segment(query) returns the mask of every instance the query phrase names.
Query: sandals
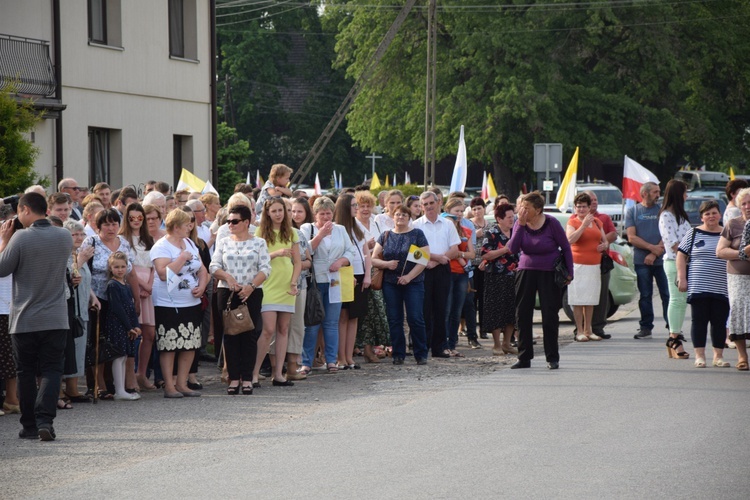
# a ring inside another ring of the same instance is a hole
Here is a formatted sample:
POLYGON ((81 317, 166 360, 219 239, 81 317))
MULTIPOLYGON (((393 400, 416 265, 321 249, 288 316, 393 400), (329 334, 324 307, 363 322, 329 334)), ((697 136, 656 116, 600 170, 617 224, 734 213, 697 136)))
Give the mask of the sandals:
POLYGON ((723 360, 723 358, 715 358, 712 363, 713 367, 720 367, 724 368, 726 367, 730 367, 730 363, 723 360))
POLYGON ((237 395, 239 394, 240 386, 238 385, 236 386, 228 386, 226 390, 227 394, 230 395, 237 395))
POLYGON ((462 358, 460 357, 465 357, 463 354, 458 351, 454 349, 449 351, 451 357, 462 358))
POLYGON ((114 395, 105 390, 100 390, 98 394, 98 399, 101 400, 114 400, 114 395))
POLYGON ((336 363, 331 363, 327 364, 327 369, 328 373, 334 373, 338 372, 338 367, 336 363))
POLYGON ((92 400, 91 396, 87 395, 77 394, 79 395, 71 395, 66 392, 65 393, 66 399, 71 402, 74 403, 90 403, 92 400))
POLYGON ((73 407, 69 400, 61 398, 59 398, 57 402, 57 409, 64 410, 74 409, 73 408, 73 407))
POLYGON ((243 385, 241 389, 243 395, 252 395, 253 393, 253 385, 243 385))
POLYGON ((678 352, 677 349, 683 345, 683 343, 686 339, 682 334, 678 334, 675 338, 671 336, 667 339, 666 344, 668 355, 669 358, 678 359, 688 359, 690 355, 686 352, 678 352))
POLYGON ((587 342, 589 341, 589 337, 583 334, 578 334, 575 338, 576 341, 579 342, 587 342))
POLYGON ((738 362, 736 365, 737 370, 742 371, 746 371, 750 370, 749 366, 747 361, 740 361, 742 362, 738 362))
POLYGON ((696 358, 695 362, 694 364, 696 368, 704 368, 706 367, 706 363, 704 358, 696 358))
POLYGON ((312 369, 308 366, 303 366, 296 372, 300 375, 304 375, 306 377, 311 373, 312 369))

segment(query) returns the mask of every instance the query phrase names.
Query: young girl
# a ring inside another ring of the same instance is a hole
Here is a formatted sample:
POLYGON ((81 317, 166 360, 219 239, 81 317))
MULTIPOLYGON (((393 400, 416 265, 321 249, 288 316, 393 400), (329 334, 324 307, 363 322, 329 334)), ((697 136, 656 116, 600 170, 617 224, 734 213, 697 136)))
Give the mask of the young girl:
POLYGON ((106 290, 109 307, 106 318, 106 334, 113 353, 121 354, 112 360, 112 367, 115 390, 114 400, 137 400, 141 397, 137 392, 129 393, 125 390, 126 357, 135 355, 135 340, 141 333, 135 308, 134 298, 130 288, 126 283, 125 278, 127 273, 128 257, 122 252, 117 251, 111 254, 108 260, 108 272, 110 280, 108 281, 106 290))
POLYGON ((258 200, 255 206, 255 210, 258 218, 260 218, 263 207, 267 199, 280 196, 291 197, 293 192, 286 187, 294 170, 283 164, 274 164, 271 168, 269 175, 269 180, 264 184, 258 197, 258 200))
POLYGON ((263 329, 258 344, 257 356, 253 374, 253 385, 259 386, 258 380, 260 367, 266 354, 273 335, 276 334, 275 345, 275 362, 272 386, 293 386, 292 382, 286 379, 283 374, 283 366, 287 351, 289 327, 292 315, 295 311, 295 304, 298 291, 298 280, 301 270, 299 239, 297 233, 292 227, 290 218, 283 199, 276 198, 267 200, 262 211, 260 226, 256 232, 256 236, 263 238, 266 242, 271 261, 271 270, 269 278, 264 282, 263 288, 262 317, 263 329))

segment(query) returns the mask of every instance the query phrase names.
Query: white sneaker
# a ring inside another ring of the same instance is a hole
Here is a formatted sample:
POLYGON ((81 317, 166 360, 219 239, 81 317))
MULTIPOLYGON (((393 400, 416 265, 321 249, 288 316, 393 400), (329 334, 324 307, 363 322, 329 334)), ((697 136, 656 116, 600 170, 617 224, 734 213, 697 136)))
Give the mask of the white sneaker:
POLYGON ((114 400, 129 401, 131 401, 140 400, 141 398, 140 394, 136 393, 126 393, 122 394, 115 394, 114 396, 114 400))

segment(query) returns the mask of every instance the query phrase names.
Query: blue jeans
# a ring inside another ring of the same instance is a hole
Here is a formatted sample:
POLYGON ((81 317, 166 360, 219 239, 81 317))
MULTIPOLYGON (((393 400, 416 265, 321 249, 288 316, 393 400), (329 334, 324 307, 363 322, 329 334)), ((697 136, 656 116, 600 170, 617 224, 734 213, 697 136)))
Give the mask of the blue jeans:
POLYGON ((448 294, 448 306, 446 311, 448 342, 447 341, 448 349, 455 350, 458 340, 458 331, 461 315, 466 298, 468 286, 468 275, 465 273, 451 273, 450 284, 450 288, 448 294))
POLYGON ((383 281, 383 294, 385 301, 394 359, 404 359, 406 350, 404 331, 404 304, 408 313, 407 317, 415 359, 427 359, 428 353, 425 323, 423 314, 424 296, 424 282, 412 283, 404 286, 383 281))
POLYGON ((643 330, 653 330, 654 324, 654 313, 652 300, 653 290, 653 282, 655 278, 662 303, 663 312, 663 316, 666 322, 668 316, 669 292, 667 278, 662 265, 655 265, 635 264, 635 270, 637 277, 637 285, 640 293, 639 306, 641 316, 640 327, 643 330))
POLYGON ((302 354, 302 365, 311 367, 319 331, 322 326, 325 344, 325 358, 327 364, 336 364, 337 360, 339 339, 339 331, 338 326, 342 303, 331 304, 329 300, 329 283, 318 283, 317 286, 321 294, 325 312, 325 318, 322 324, 309 327, 305 326, 305 331, 302 354))
MULTIPOLYGON (((470 291, 472 292, 467 292, 462 313, 465 320, 467 331, 467 338, 470 339, 477 340, 477 321, 476 296, 479 292, 470 291)), ((475 288, 477 280, 476 278, 477 274, 483 272, 475 270, 473 278, 469 278, 469 286, 473 289, 475 288)))

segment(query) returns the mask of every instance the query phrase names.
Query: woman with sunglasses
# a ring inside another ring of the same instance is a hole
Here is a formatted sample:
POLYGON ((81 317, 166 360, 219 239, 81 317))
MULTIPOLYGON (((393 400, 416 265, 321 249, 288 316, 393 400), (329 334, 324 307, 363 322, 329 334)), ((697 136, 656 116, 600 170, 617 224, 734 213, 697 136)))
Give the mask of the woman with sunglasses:
POLYGON ((131 203, 126 209, 124 216, 124 222, 119 233, 131 245, 131 257, 133 261, 133 276, 138 288, 139 293, 135 296, 140 302, 140 311, 139 322, 141 326, 142 335, 138 351, 138 365, 136 373, 136 380, 138 387, 142 390, 152 390, 157 387, 151 383, 146 376, 147 369, 152 352, 155 333, 155 322, 152 292, 154 277, 154 271, 150 256, 150 251, 155 241, 149 232, 146 222, 147 215, 145 209, 138 203, 131 203))
MULTIPOLYGON (((238 205, 231 209, 227 218, 229 236, 219 241, 216 245, 210 266, 211 274, 218 280, 217 291, 217 300, 220 310, 225 310, 231 298, 230 307, 235 308, 242 303, 246 303, 255 329, 235 335, 227 335, 223 337, 228 382, 227 395, 237 395, 241 389, 243 395, 250 395, 253 391, 253 374, 257 356, 257 343, 263 324, 261 313, 263 294, 262 285, 271 271, 270 258, 265 240, 251 235, 248 231, 253 213, 248 206, 238 205)), ((222 316, 218 315, 218 332, 223 330, 222 316)))
POLYGON ((256 232, 256 236, 265 239, 271 261, 271 274, 265 283, 262 308, 263 328, 261 336, 258 341, 258 349, 253 376, 253 387, 261 387, 258 381, 260 366, 274 337, 275 362, 272 381, 272 386, 291 386, 295 384, 284 376, 283 370, 287 352, 289 325, 294 312, 301 266, 299 239, 297 233, 292 227, 290 217, 283 198, 276 196, 267 199, 262 209, 259 227, 256 232))

